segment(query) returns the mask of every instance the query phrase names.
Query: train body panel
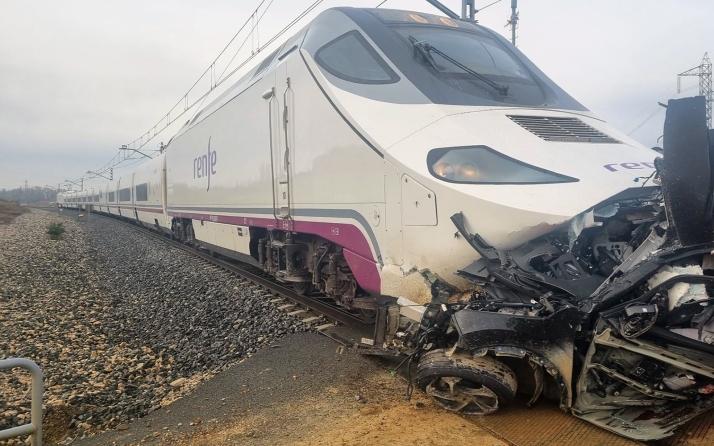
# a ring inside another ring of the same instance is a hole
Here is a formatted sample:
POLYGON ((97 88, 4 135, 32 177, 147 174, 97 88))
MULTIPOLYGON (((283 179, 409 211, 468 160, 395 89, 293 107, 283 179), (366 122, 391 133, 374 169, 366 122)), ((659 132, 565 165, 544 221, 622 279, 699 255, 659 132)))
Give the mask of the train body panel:
POLYGON ((383 160, 349 126, 334 110, 305 66, 299 52, 292 50, 288 41, 285 58, 277 53, 274 67, 258 81, 195 126, 183 132, 172 141, 167 157, 168 207, 170 216, 192 219, 197 240, 225 248, 230 247, 230 237, 218 244, 220 227, 212 224, 212 232, 195 225, 200 221, 294 231, 319 236, 338 244, 348 250, 349 261, 367 272, 363 287, 379 292, 378 267, 380 256, 378 237, 385 231, 379 227, 380 215, 384 213, 383 160), (267 99, 262 96, 267 91, 271 92, 267 99), (247 114, 243 110, 259 110, 247 114))
POLYGON ((133 173, 126 173, 119 178, 117 184, 117 195, 116 200, 118 213, 121 217, 129 219, 135 219, 135 213, 133 207, 133 173))
POLYGON ((142 223, 148 226, 157 226, 164 229, 169 229, 170 225, 167 219, 167 215, 164 204, 165 160, 165 155, 162 154, 157 157, 143 164, 135 170, 133 179, 134 183, 133 189, 134 195, 134 207, 136 218, 142 223))

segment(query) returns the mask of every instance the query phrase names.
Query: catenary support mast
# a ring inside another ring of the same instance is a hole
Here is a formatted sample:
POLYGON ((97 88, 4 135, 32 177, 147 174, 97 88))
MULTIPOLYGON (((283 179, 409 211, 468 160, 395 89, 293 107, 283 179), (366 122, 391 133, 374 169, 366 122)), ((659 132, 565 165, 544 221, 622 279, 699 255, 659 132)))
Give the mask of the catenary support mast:
POLYGON ((714 95, 712 85, 712 63, 708 56, 708 53, 705 53, 700 65, 679 74, 677 78, 677 90, 679 94, 681 91, 681 77, 686 76, 699 76, 699 95, 705 96, 706 104, 706 114, 707 124, 709 128, 712 128, 712 104, 714 99, 714 95))

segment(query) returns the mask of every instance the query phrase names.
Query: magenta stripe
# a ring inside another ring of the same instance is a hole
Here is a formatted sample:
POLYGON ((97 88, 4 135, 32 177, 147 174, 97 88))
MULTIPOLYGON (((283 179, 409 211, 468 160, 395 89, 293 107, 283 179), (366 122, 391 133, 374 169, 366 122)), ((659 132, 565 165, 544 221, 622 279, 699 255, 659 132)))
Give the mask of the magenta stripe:
POLYGON ((376 263, 373 261, 365 258, 347 249, 343 249, 344 256, 351 270, 360 286, 367 292, 380 294, 381 289, 381 278, 376 263))
POLYGON ((209 221, 217 223, 285 230, 309 234, 317 235, 337 244, 344 248, 345 257, 360 286, 367 291, 378 293, 382 287, 378 269, 369 244, 366 238, 356 226, 344 223, 291 220, 277 220, 273 218, 252 217, 235 215, 220 215, 191 212, 180 212, 168 211, 169 216, 209 221))
POLYGON ((220 215, 191 212, 182 212, 168 211, 169 216, 171 216, 229 224, 245 226, 263 227, 270 229, 277 229, 317 235, 347 248, 360 255, 373 261, 374 257, 368 241, 359 229, 352 224, 329 222, 278 220, 271 218, 240 216, 235 214, 227 215, 220 215))

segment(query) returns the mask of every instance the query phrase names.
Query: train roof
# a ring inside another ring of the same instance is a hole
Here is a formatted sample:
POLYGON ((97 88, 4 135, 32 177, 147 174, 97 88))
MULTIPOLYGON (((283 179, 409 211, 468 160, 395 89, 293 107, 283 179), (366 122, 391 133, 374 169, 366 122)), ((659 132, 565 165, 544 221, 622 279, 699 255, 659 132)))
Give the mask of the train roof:
POLYGON ((272 67, 277 55, 282 49, 287 48, 286 53, 293 50, 289 44, 298 41, 315 22, 322 20, 323 16, 331 12, 339 11, 348 16, 355 12, 368 12, 386 24, 392 24, 396 23, 447 27, 473 31, 486 32, 487 28, 472 22, 463 21, 433 14, 404 10, 368 8, 334 7, 323 11, 299 31, 282 43, 271 53, 252 68, 215 99, 201 109, 179 129, 169 142, 199 122, 201 117, 206 117, 233 99, 263 77, 272 67))

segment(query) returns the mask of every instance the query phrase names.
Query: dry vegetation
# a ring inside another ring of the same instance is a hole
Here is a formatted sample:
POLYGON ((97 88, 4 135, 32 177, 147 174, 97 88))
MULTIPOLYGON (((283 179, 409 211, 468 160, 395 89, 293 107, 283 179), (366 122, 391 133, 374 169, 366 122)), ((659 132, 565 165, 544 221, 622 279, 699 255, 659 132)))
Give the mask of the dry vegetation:
POLYGON ((0 224, 10 223, 18 216, 24 213, 29 211, 26 207, 20 206, 19 203, 0 200, 0 224))

